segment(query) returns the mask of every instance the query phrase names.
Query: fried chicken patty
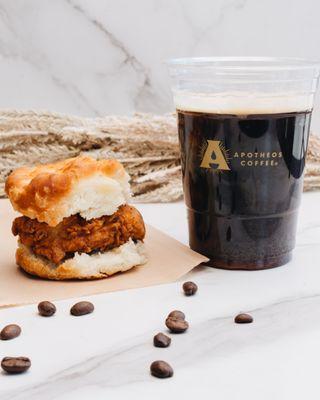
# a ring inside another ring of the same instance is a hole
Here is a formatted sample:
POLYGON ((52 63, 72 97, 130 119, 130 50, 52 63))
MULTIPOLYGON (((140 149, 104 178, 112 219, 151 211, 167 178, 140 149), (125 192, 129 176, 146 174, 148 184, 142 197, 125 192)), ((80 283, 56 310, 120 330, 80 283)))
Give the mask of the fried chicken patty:
POLYGON ((56 227, 51 227, 47 224, 24 216, 16 218, 13 223, 12 231, 15 236, 19 235, 21 243, 31 248, 33 252, 37 255, 43 256, 57 264, 67 257, 71 256, 76 252, 83 253, 90 253, 94 251, 106 251, 119 246, 127 242, 130 238, 133 240, 142 240, 145 236, 145 226, 141 215, 138 210, 131 206, 127 205, 122 205, 112 216, 105 216, 87 221, 78 214, 65 218, 56 227))

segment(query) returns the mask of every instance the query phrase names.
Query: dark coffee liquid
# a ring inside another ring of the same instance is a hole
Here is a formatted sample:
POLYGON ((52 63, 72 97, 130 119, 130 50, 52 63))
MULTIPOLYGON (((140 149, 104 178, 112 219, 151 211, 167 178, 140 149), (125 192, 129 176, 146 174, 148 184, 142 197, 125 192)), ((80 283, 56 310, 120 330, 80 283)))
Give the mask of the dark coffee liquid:
POLYGON ((189 235, 191 248, 209 257, 215 266, 233 269, 255 269, 268 268, 281 265, 290 260, 295 241, 297 214, 302 190, 305 161, 311 115, 311 111, 290 113, 251 115, 227 115, 189 112, 178 110, 178 121, 185 200, 188 209, 189 235))

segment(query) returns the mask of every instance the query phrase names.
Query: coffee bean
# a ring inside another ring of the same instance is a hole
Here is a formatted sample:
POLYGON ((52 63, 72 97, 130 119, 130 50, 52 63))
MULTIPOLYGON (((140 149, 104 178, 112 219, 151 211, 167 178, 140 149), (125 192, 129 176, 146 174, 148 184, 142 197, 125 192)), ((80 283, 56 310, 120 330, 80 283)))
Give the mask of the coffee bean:
POLYGON ((48 301, 43 301, 38 304, 38 310, 40 315, 45 317, 49 317, 55 314, 56 310, 56 306, 52 303, 48 301))
POLYGON ((187 321, 180 319, 182 318, 168 317, 165 323, 169 330, 173 333, 182 333, 186 331, 188 329, 189 325, 187 321))
POLYGON ((5 326, 0 333, 0 339, 3 340, 9 340, 13 339, 17 337, 21 334, 21 327, 15 324, 11 324, 6 326, 5 326))
POLYGON ((86 301, 82 301, 73 305, 70 311, 71 314, 75 316, 80 316, 88 314, 93 312, 94 310, 94 305, 90 302, 86 301))
POLYGON ((31 364, 31 362, 29 358, 25 357, 4 357, 1 362, 1 366, 3 370, 10 374, 17 374, 22 373, 26 371, 30 368, 31 364))
POLYGON ((165 348, 170 346, 171 342, 171 338, 162 333, 158 333, 158 334, 154 336, 153 341, 155 347, 165 348))
POLYGON ((251 315, 244 313, 240 313, 242 314, 239 314, 235 317, 234 322, 239 324, 248 323, 252 323, 253 321, 253 317, 251 315))
POLYGON ((194 282, 188 281, 183 284, 183 290, 186 296, 190 296, 195 294, 197 292, 198 288, 196 284, 194 282))
POLYGON ((185 320, 185 314, 181 311, 177 310, 173 310, 175 311, 170 312, 168 316, 169 317, 167 318, 172 317, 180 319, 185 320))
POLYGON ((168 378, 173 376, 173 370, 172 368, 167 362, 159 360, 160 361, 155 361, 151 364, 150 369, 152 375, 158 378, 168 378))

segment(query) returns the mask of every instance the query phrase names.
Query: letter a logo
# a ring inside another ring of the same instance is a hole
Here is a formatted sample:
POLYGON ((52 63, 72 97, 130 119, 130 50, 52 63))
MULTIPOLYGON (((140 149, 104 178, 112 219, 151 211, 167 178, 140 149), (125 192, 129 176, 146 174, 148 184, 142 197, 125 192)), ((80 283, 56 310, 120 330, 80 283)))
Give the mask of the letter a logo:
POLYGON ((230 170, 230 169, 227 163, 226 157, 224 153, 225 152, 222 146, 221 145, 220 141, 212 140, 207 140, 207 147, 204 154, 200 167, 203 168, 222 170, 230 170))

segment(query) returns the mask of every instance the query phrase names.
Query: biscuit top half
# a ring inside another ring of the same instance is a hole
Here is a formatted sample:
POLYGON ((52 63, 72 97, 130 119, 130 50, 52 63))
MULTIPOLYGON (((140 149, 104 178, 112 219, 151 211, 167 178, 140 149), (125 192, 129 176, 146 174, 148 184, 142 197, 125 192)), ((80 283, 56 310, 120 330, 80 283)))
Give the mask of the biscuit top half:
POLYGON ((106 160, 98 160, 85 156, 81 156, 54 163, 29 167, 22 167, 12 172, 7 179, 5 189, 14 209, 28 217, 46 223, 51 226, 56 226, 64 218, 78 213, 87 220, 113 214, 121 204, 125 204, 130 196, 129 176, 120 162, 112 159, 106 160))

